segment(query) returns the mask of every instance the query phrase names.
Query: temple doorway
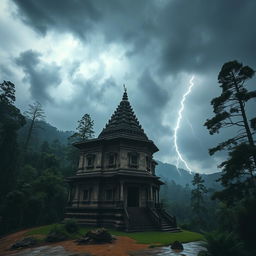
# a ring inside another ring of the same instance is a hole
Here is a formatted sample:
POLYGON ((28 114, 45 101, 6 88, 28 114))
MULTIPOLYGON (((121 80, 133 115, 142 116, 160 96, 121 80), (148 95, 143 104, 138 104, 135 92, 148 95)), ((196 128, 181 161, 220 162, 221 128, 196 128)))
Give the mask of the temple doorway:
POLYGON ((130 207, 139 207, 139 187, 128 187, 127 190, 127 206, 130 207))

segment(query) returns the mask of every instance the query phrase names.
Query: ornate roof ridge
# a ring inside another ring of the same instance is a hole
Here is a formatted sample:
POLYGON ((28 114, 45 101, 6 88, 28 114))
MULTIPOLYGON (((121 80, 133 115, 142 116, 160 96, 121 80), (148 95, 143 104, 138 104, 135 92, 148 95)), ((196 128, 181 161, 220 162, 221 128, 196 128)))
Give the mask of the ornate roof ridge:
POLYGON ((121 102, 120 103, 112 115, 105 127, 99 135, 98 138, 123 137, 129 137, 138 139, 143 140, 149 140, 138 120, 132 108, 128 99, 127 89, 126 89, 124 85, 124 91, 121 102))

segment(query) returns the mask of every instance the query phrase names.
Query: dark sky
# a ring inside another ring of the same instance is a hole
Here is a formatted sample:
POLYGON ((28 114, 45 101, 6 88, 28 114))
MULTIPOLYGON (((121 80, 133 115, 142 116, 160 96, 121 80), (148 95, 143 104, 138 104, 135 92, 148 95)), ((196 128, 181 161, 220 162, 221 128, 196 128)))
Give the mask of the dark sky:
POLYGON ((129 99, 141 124, 149 137, 154 140, 160 151, 155 157, 165 162, 175 163, 177 155, 174 149, 173 135, 182 96, 187 90, 191 76, 195 75, 194 86, 186 101, 180 128, 178 132, 178 145, 183 157, 194 171, 205 173, 217 171, 217 166, 221 161, 223 153, 210 158, 207 148, 215 146, 218 141, 233 134, 226 131, 217 136, 210 136, 203 123, 213 115, 210 100, 220 94, 217 79, 218 73, 225 62, 235 59, 256 69, 256 36, 255 32, 256 16, 256 0, 250 0, 107 0, 64 0, 60 1, 56 0, 2 0, 0 4, 0 72, 1 80, 10 80, 16 84, 17 104, 24 112, 30 102, 39 101, 44 107, 48 122, 62 130, 74 130, 83 113, 90 113, 95 122, 96 135, 99 133, 119 103, 123 92, 123 83, 127 86, 129 99))

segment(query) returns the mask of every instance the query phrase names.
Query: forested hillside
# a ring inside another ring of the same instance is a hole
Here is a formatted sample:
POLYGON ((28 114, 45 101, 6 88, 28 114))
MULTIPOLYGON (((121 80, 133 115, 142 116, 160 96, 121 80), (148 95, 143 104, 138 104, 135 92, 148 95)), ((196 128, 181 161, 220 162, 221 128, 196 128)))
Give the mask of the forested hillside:
MULTIPOLYGON (((59 130, 55 127, 48 123, 44 121, 36 121, 36 129, 32 132, 30 147, 34 150, 39 150, 40 146, 43 142, 47 142, 50 144, 57 140, 62 144, 65 145, 69 144, 68 143, 68 138, 75 132, 69 131, 63 131, 59 130)), ((24 143, 25 139, 28 134, 29 127, 31 123, 31 119, 26 119, 26 124, 18 130, 18 139, 20 143, 24 143)))
MULTIPOLYGON (((158 164, 156 168, 156 174, 162 178, 162 180, 167 181, 173 181, 177 184, 184 186, 189 185, 191 188, 192 184, 191 183, 193 179, 195 173, 187 171, 181 168, 180 167, 178 172, 177 168, 174 165, 166 163, 161 163, 163 162, 157 160, 158 164)), ((221 177, 220 176, 220 172, 216 173, 208 174, 201 174, 205 182, 205 185, 209 188, 216 189, 216 190, 220 189, 220 185, 216 180, 221 177)))

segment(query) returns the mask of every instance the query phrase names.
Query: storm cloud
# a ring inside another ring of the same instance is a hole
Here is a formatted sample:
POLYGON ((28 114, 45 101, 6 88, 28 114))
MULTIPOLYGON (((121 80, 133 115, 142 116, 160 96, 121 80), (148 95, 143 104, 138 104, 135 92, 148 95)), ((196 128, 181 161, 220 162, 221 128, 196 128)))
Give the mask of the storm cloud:
POLYGON ((25 51, 27 52, 22 52, 16 60, 16 64, 20 66, 23 70, 25 74, 24 80, 29 82, 30 86, 30 90, 31 95, 34 99, 39 101, 43 103, 48 100, 52 100, 51 96, 47 91, 49 87, 56 86, 61 82, 61 79, 59 73, 60 68, 54 63, 48 64, 42 63, 40 60, 40 53, 31 50, 25 51))
MULTIPOLYGON (((210 136, 203 124, 212 115, 211 99, 219 95, 220 91, 217 81, 218 73, 224 63, 236 59, 256 69, 256 35, 253 30, 256 19, 254 12, 256 8, 256 1, 224 0, 209 1, 201 0, 111 0, 107 1, 95 0, 58 1, 48 0, 39 0, 9 1, 5 0, 1 4, 0 15, 1 19, 0 32, 6 40, 0 45, 1 54, 0 75, 6 80, 11 80, 18 84, 17 93, 17 102, 24 110, 28 101, 39 100, 43 105, 50 123, 63 130, 74 129, 77 121, 85 113, 90 113, 95 121, 96 133, 99 133, 117 106, 122 96, 122 85, 126 84, 130 101, 147 135, 154 140, 161 151, 155 156, 162 161, 175 163, 176 155, 173 145, 173 133, 182 96, 185 92, 191 75, 195 74, 195 87, 187 99, 182 122, 178 135, 178 144, 184 157, 195 171, 204 172, 216 171, 219 164, 225 153, 210 157, 207 150, 228 136, 226 130, 217 136, 210 136)), ((247 111, 252 112, 252 106, 247 111)))

